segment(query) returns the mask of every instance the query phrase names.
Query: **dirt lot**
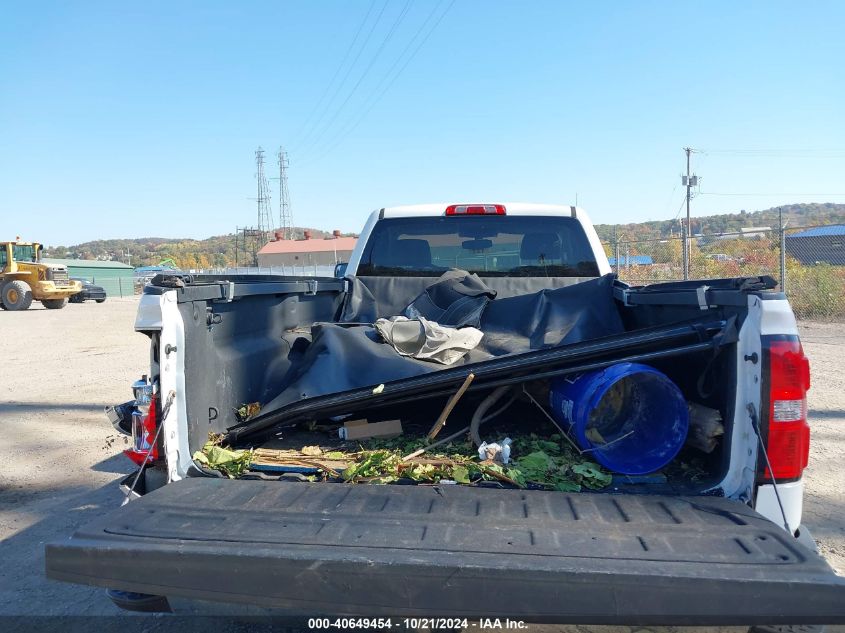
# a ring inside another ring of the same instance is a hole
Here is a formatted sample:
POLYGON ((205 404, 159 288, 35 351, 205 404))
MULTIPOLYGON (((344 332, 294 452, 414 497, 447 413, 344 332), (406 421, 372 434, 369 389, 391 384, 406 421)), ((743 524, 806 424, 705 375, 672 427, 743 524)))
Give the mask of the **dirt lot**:
MULTIPOLYGON (((47 311, 37 304, 27 313, 0 312, 0 348, 3 360, 0 370, 0 610, 0 616, 21 615, 86 616, 119 614, 99 589, 48 581, 44 576, 43 543, 68 537, 77 527, 118 506, 122 498, 115 481, 132 470, 130 462, 119 453, 124 444, 104 418, 103 407, 130 399, 129 385, 148 368, 148 340, 132 330, 137 301, 130 299, 111 299, 104 304, 70 305, 62 311, 47 311)), ((845 376, 842 371, 845 345, 841 324, 802 324, 803 341, 813 367, 813 384, 809 400, 813 439, 811 465, 807 472, 805 519, 819 542, 823 554, 840 573, 845 574, 845 474, 845 376)), ((168 617, 128 621, 115 625, 122 631, 171 629, 168 617)), ((90 620, 42 620, 43 629, 74 630, 73 622, 90 631, 90 620)), ((204 621, 202 631, 221 630, 219 621, 204 621)), ((115 620, 96 625, 100 630, 111 629, 115 620)), ((618 630, 611 627, 592 627, 592 631, 618 630)), ((562 627, 538 627, 558 631, 562 627)))

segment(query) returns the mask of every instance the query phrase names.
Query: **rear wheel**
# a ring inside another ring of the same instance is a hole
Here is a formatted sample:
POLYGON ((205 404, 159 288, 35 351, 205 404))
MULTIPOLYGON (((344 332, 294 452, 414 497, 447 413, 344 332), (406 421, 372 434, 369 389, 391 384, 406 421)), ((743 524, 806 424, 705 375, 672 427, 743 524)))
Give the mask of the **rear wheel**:
POLYGON ((6 309, 14 311, 25 310, 29 308, 33 300, 31 288, 27 283, 19 280, 15 280, 7 283, 2 290, 2 301, 6 309))
POLYGON ((61 299, 45 299, 40 302, 48 309, 60 309, 64 308, 68 301, 65 297, 61 299))
POLYGON ((96 303, 103 303, 105 300, 105 298, 101 298, 103 299, 95 299, 96 303))

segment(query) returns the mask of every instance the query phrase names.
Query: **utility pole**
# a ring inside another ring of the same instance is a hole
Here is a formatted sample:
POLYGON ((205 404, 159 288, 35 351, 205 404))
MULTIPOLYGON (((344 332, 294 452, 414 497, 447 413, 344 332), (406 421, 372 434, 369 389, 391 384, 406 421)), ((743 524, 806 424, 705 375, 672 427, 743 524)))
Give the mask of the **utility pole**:
POLYGON ((786 236, 785 232, 786 228, 786 224, 783 219, 783 207, 779 207, 779 252, 780 256, 779 260, 780 268, 780 291, 786 294, 787 290, 786 261, 786 244, 785 240, 786 236))
POLYGON ((692 187, 698 185, 698 176, 691 174, 690 167, 691 154, 694 150, 688 146, 684 150, 686 154, 686 175, 682 177, 682 183, 686 188, 686 221, 683 227, 683 276, 684 280, 689 280, 691 251, 690 245, 691 233, 690 210, 690 202, 692 195, 691 191, 692 187))
POLYGON ((266 243, 264 240, 265 233, 253 227, 236 227, 235 238, 235 266, 237 267, 242 263, 246 266, 258 266, 257 253, 266 243), (241 262, 241 252, 243 255, 243 262, 241 262))

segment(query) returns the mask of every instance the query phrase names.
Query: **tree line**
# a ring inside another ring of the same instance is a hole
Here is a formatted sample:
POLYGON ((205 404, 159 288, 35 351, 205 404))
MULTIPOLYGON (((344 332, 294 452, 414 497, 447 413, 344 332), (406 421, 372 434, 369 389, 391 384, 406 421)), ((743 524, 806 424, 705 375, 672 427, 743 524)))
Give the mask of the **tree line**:
MULTIPOLYGON (((209 237, 202 240, 149 237, 145 238, 97 240, 69 246, 45 246, 45 257, 92 260, 113 260, 131 264, 134 267, 160 264, 169 260, 181 269, 218 268, 236 265, 236 243, 234 234, 209 237)), ((302 239, 306 230, 311 231, 314 240, 329 236, 331 232, 297 226, 294 230, 294 239, 302 239)), ((240 256, 240 262, 243 266, 244 257, 243 251, 240 256)), ((346 236, 355 234, 342 234, 346 236)))
MULTIPOLYGON (((831 203, 799 203, 750 212, 743 210, 739 212, 691 218, 691 231, 693 235, 702 235, 738 232, 743 228, 756 227, 778 228, 779 216, 782 211, 784 221, 791 227, 833 224, 845 224, 845 204, 831 203)), ((630 241, 675 237, 682 235, 682 225, 679 219, 612 225, 614 224, 595 224, 596 229, 601 240, 611 242, 615 239, 630 241)))

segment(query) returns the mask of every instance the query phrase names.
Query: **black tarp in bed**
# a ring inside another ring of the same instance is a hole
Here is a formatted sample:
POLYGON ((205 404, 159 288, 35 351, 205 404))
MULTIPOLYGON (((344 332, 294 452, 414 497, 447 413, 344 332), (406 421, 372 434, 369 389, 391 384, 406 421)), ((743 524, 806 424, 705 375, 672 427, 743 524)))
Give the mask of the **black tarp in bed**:
MULTIPOLYGON (((484 336, 479 346, 457 363, 474 363, 497 357, 557 346, 562 346, 621 333, 624 329, 612 292, 613 274, 576 284, 522 295, 492 299, 482 314, 480 326, 484 336)), ((378 302, 360 281, 354 284, 347 305, 366 306, 366 310, 344 310, 345 319, 356 323, 316 323, 312 329, 312 342, 287 374, 281 393, 262 408, 262 414, 269 413, 298 400, 380 384, 444 369, 445 365, 400 356, 391 346, 383 342, 370 324, 360 324, 362 315, 368 318, 394 316, 379 312, 378 302)))

